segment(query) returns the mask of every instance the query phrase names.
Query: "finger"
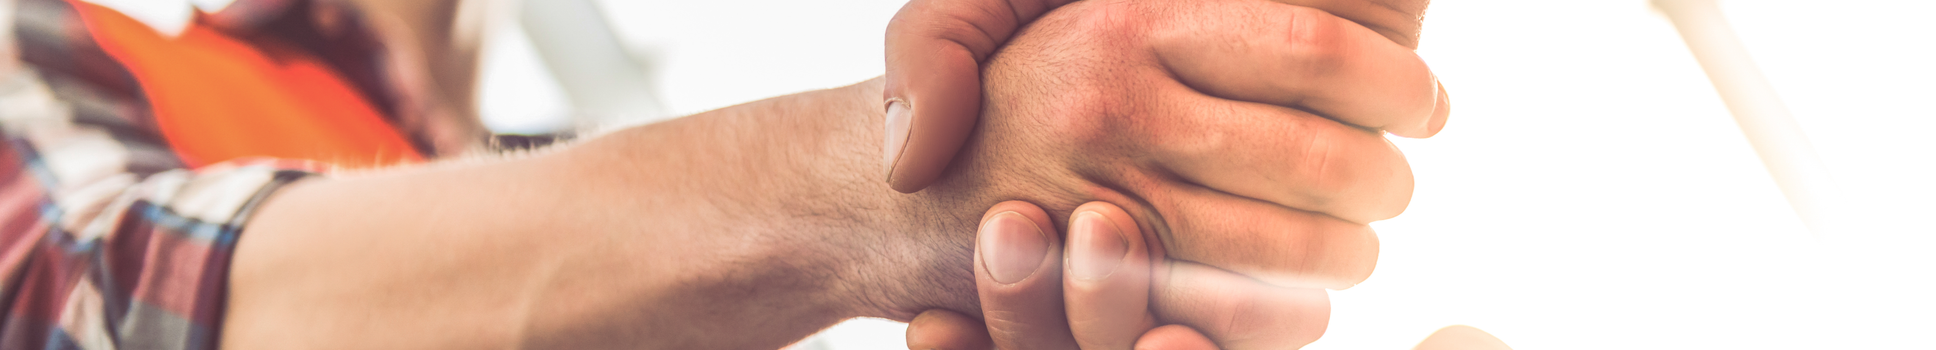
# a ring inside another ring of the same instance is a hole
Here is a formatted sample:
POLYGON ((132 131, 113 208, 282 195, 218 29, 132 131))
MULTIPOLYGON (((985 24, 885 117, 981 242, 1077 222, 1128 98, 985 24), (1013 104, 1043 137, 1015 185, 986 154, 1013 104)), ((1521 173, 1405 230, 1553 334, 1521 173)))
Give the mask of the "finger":
POLYGON ((1318 9, 1352 21, 1378 32, 1395 43, 1416 50, 1428 0, 1272 0, 1275 2, 1318 9))
POLYGON ((1140 337, 1135 346, 1134 350, 1217 350, 1216 344, 1198 332, 1186 326, 1178 325, 1165 325, 1151 330, 1140 337))
POLYGON ((908 193, 920 190, 938 178, 973 128, 981 103, 979 73, 980 63, 1021 26, 1068 0, 915 0, 903 7, 889 23, 886 41, 885 108, 887 112, 883 158, 890 187, 908 193))
POLYGON ((1428 124, 1429 128, 1424 137, 1428 137, 1433 136, 1443 129, 1449 118, 1451 107, 1449 100, 1449 96, 1441 82, 1438 89, 1437 106, 1434 111, 1432 122, 1428 124))
POLYGON ((1076 347, 1063 311, 1060 238, 1055 235, 1047 214, 1035 205, 1024 202, 1011 201, 996 204, 984 218, 978 234, 975 270, 979 295, 988 332, 997 347, 1008 350, 1047 349, 1072 349, 1076 347))
POLYGON ((1455 325, 1443 328, 1435 332, 1413 348, 1415 350, 1512 350, 1504 342, 1486 332, 1473 327, 1461 325, 1455 325))
POLYGON ((1273 287, 1226 271, 1190 262, 1169 260, 1155 270, 1152 307, 1163 322, 1186 325, 1213 339, 1224 349, 1236 350, 1257 349, 1295 349, 1316 340, 1325 331, 1330 311, 1326 291, 1319 289, 1273 287))
POLYGON ((1413 187, 1412 172, 1399 150, 1380 134, 1349 126, 1294 109, 1254 103, 1230 101, 1202 95, 1161 93, 1173 101, 1163 104, 1171 118, 1162 118, 1142 131, 1148 135, 1129 135, 1155 141, 1129 146, 1147 149, 1165 167, 1186 180, 1235 195, 1263 200, 1284 206, 1328 214, 1351 222, 1364 223, 1395 217, 1409 204, 1413 187))
POLYGON ((935 309, 922 312, 909 322, 907 332, 907 345, 910 350, 992 350, 993 345, 983 323, 971 317, 947 310, 935 309))
POLYGON ((1409 49, 1368 28, 1317 9, 1259 1, 1240 1, 1214 6, 1193 6, 1202 13, 1191 13, 1192 19, 1175 21, 1176 25, 1158 30, 1151 43, 1162 63, 1182 82, 1209 95, 1230 99, 1302 108, 1345 123, 1411 137, 1426 136, 1436 103, 1437 83, 1422 59, 1409 49))
POLYGON ((1129 215, 1120 208, 1105 202, 1091 202, 1078 207, 1070 218, 1067 252, 1065 259, 1064 298, 1071 331, 1082 348, 1095 350, 1130 349, 1142 334, 1156 325, 1154 317, 1149 313, 1148 303, 1150 259, 1143 235, 1129 215))
POLYGON ((1239 197, 1194 186, 1183 186, 1173 191, 1153 194, 1149 197, 1156 212, 1169 213, 1164 218, 1171 231, 1164 239, 1167 257, 1210 265, 1281 287, 1347 289, 1370 277, 1376 265, 1379 251, 1379 242, 1375 232, 1367 225, 1349 222, 1327 215, 1293 209, 1253 199, 1239 197))

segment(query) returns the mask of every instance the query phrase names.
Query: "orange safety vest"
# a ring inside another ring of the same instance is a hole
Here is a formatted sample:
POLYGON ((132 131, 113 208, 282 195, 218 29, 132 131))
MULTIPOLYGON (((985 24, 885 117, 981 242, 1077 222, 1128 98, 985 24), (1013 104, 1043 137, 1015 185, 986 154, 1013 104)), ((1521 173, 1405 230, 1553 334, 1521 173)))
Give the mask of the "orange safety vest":
POLYGON ((310 160, 348 168, 364 168, 422 161, 423 157, 391 123, 345 79, 320 60, 298 49, 268 44, 258 46, 197 22, 189 25, 179 36, 171 38, 113 9, 79 1, 70 1, 103 51, 121 63, 136 80, 148 100, 160 133, 186 164, 195 167, 245 157, 267 157, 310 160))

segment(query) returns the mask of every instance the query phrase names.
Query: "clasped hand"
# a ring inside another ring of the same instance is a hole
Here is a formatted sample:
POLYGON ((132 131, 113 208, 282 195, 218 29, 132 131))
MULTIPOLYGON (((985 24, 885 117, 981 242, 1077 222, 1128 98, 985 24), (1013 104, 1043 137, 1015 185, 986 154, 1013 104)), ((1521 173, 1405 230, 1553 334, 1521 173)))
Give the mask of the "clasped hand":
POLYGON ((1377 239, 1366 223, 1398 215, 1409 201, 1413 179, 1403 157, 1380 133, 1426 138, 1442 128, 1450 107, 1434 76, 1403 39, 1364 26, 1416 28, 1416 14, 1396 24, 1351 7, 1357 23, 1319 9, 1255 0, 1217 1, 1082 1, 1049 12, 992 55, 974 53, 988 40, 959 40, 957 23, 976 24, 971 2, 916 1, 905 8, 891 27, 887 157, 891 182, 914 161, 894 157, 923 156, 919 137, 933 138, 934 115, 922 102, 947 105, 946 97, 915 98, 952 78, 944 71, 911 78, 897 78, 897 67, 971 58, 982 61, 982 114, 952 167, 924 194, 950 197, 1020 199, 995 205, 982 219, 974 265, 981 305, 981 320, 939 309, 923 313, 910 326, 910 348, 986 348, 989 341, 1003 349, 1125 349, 1134 346, 1215 346, 1237 349, 1294 347, 1314 341, 1324 330, 1330 308, 1323 289, 1345 289, 1367 278, 1376 262, 1377 239), (937 58, 892 54, 927 43, 896 36, 974 43, 959 52, 940 50, 937 58), (914 132, 897 141, 897 118, 914 132), (1058 235, 1055 223, 1066 223, 1067 238, 1058 235))

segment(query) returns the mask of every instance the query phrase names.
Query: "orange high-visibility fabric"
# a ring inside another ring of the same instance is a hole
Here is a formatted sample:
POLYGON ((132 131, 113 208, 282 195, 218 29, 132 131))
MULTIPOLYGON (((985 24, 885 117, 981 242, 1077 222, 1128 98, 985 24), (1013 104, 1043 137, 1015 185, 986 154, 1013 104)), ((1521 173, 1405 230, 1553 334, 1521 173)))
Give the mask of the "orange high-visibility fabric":
POLYGON ((350 169, 421 161, 423 157, 377 109, 325 63, 300 50, 272 45, 259 46, 194 22, 177 37, 170 38, 115 10, 79 1, 71 1, 102 50, 123 64, 139 83, 151 107, 157 128, 184 162, 195 167, 245 157, 265 157, 312 160, 350 169))

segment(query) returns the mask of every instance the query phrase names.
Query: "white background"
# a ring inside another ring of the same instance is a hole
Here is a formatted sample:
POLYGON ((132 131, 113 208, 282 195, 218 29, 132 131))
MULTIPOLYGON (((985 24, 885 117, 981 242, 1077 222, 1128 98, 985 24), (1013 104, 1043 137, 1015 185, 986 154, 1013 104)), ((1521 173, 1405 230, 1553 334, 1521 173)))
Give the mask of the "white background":
MULTIPOLYGON (((1333 293, 1332 326, 1314 349, 1406 349, 1438 327, 1465 323, 1490 331, 1518 349, 1746 348, 1936 348, 1936 202, 1936 111, 1936 54, 1931 1, 1722 1, 1724 9, 1848 196, 1849 209, 1863 214, 1864 229, 1837 237, 1810 236, 1789 208, 1669 22, 1640 0, 1568 1, 1461 1, 1433 3, 1420 52, 1443 78, 1455 105, 1451 124, 1435 139, 1396 141, 1407 154, 1419 179, 1413 205, 1401 218, 1377 224, 1384 248, 1377 274, 1357 288, 1333 293)), ((891 0, 609 1, 606 8, 630 45, 656 55, 663 99, 674 114, 687 114, 781 94, 850 84, 880 74, 882 30, 901 2, 891 0)), ((500 129, 541 128, 565 113, 561 96, 514 34, 492 41, 482 92, 485 113, 500 129)), ((826 333, 816 342, 840 349, 900 349, 902 325, 876 320, 849 323, 826 333)))

